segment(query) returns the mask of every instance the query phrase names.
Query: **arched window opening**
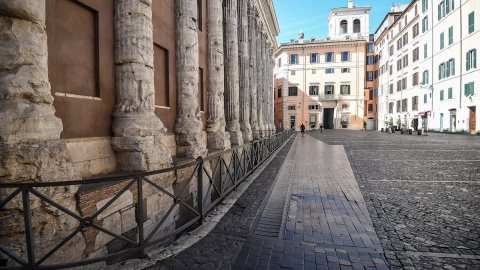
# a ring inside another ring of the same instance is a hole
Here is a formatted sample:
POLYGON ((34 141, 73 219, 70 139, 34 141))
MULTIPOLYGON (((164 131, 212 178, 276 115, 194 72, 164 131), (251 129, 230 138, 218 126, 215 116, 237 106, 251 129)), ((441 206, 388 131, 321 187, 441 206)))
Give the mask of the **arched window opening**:
POLYGON ((346 20, 342 20, 340 23, 340 33, 343 34, 348 32, 348 22, 346 20))
POLYGON ((353 32, 356 33, 360 33, 360 29, 361 29, 360 27, 361 23, 360 25, 360 21, 359 19, 355 19, 353 23, 353 32))

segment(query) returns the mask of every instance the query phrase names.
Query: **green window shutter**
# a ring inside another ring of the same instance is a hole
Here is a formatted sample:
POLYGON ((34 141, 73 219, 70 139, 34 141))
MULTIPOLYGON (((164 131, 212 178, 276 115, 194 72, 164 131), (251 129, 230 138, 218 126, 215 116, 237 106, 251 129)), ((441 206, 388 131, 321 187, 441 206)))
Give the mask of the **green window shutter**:
POLYGON ((335 92, 334 89, 335 87, 336 86, 332 85, 332 96, 335 92))
POLYGON ((426 59, 428 54, 428 44, 424 44, 424 59, 426 59))
POLYGON ((449 45, 453 44, 453 27, 452 25, 449 29, 449 45))
POLYGON ((444 34, 443 31, 440 35, 440 49, 444 49, 444 34))
POLYGON ((455 60, 453 57, 451 60, 451 68, 450 66, 451 70, 451 75, 455 75, 455 60))
POLYGON ((469 26, 469 34, 471 34, 474 30, 474 12, 470 13, 468 18, 469 26))
POLYGON ((466 57, 466 69, 467 71, 470 70, 470 61, 474 59, 470 59, 470 52, 467 52, 466 57))
POLYGON ((440 93, 440 101, 444 100, 444 90, 441 90, 440 93))
POLYGON ((425 70, 422 75, 422 83, 425 84, 425 70))
POLYGON ((452 99, 453 97, 453 88, 449 88, 448 91, 448 99, 452 99))
POLYGON ((425 12, 425 0, 422 0, 422 12, 425 12))
POLYGON ((427 94, 424 94, 424 103, 427 103, 427 94))
POLYGON ((439 3, 438 8, 438 19, 440 22, 441 18, 441 6, 439 3))
POLYGON ((446 0, 446 13, 447 15, 450 11, 450 0, 446 0))
POLYGON ((449 77, 450 75, 450 61, 447 61, 446 64, 446 77, 449 77))
POLYGON ((422 33, 426 32, 425 31, 425 19, 423 19, 422 22, 422 33))
POLYGON ((465 83, 465 88, 464 92, 465 96, 468 96, 469 94, 469 83, 467 83, 466 85, 465 83))
POLYGON ((442 76, 441 72, 442 70, 441 69, 441 65, 439 65, 439 74, 438 72, 439 76, 438 77, 440 81, 442 78, 441 74, 442 76))
POLYGON ((472 61, 473 63, 473 67, 476 68, 476 49, 473 49, 473 57, 472 61))
POLYGON ((471 82, 469 87, 470 95, 474 95, 474 82, 471 82))
POLYGON ((347 94, 348 94, 352 93, 350 91, 350 85, 348 85, 347 88, 347 94))
POLYGON ((324 93, 326 96, 327 92, 327 85, 325 85, 324 88, 324 93))
POLYGON ((454 10, 454 6, 456 6, 454 4, 455 0, 452 0, 451 3, 451 5, 450 10, 454 10))

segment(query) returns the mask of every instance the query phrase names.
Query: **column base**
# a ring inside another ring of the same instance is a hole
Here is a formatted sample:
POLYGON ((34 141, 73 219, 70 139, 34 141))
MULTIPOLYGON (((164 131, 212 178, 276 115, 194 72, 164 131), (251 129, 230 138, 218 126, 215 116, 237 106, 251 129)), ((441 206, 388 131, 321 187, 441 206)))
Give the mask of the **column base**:
POLYGON ((239 129, 235 131, 228 131, 228 132, 230 135, 230 141, 232 146, 235 145, 243 145, 244 143, 242 134, 239 129))
POLYGON ((231 148, 230 135, 228 132, 207 132, 207 148, 210 149, 223 150, 227 150, 231 148))

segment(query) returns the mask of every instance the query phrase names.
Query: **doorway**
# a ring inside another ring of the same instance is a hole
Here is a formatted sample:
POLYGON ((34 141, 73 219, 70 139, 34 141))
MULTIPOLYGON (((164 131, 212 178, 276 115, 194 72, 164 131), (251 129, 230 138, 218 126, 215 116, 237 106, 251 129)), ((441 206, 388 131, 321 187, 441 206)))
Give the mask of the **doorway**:
POLYGON ((450 113, 450 129, 452 133, 456 132, 456 110, 452 110, 450 113))
POLYGON ((296 129, 296 117, 297 116, 293 115, 291 116, 290 117, 290 128, 294 130, 296 129))
POLYGON ((444 115, 442 112, 440 115, 440 132, 444 132, 443 122, 444 120, 444 115))
POLYGON ((469 124, 470 134, 476 134, 476 108, 474 105, 473 107, 469 107, 470 111, 470 113, 469 124))
POLYGON ((325 129, 333 129, 334 127, 334 108, 324 108, 323 123, 325 129))

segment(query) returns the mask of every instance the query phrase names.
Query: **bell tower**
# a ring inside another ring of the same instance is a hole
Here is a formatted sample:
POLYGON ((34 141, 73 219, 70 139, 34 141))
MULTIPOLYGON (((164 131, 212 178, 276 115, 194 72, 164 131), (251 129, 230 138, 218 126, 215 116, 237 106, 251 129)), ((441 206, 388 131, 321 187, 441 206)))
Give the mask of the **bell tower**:
POLYGON ((353 6, 353 0, 348 0, 348 6, 346 7, 335 8, 331 10, 327 20, 329 24, 329 37, 334 40, 345 39, 369 39, 369 13, 371 9, 371 6, 353 6))

